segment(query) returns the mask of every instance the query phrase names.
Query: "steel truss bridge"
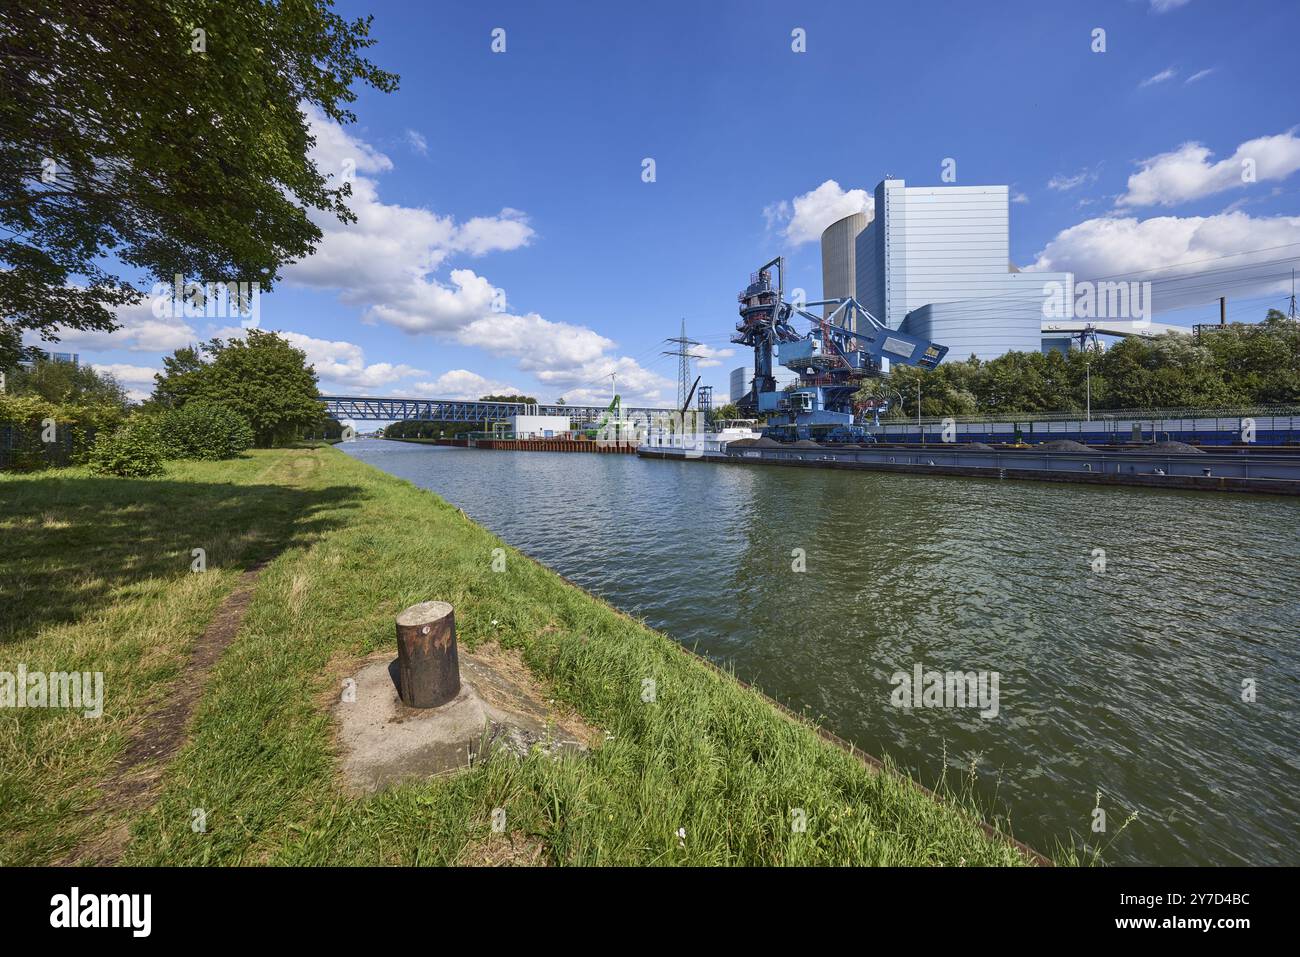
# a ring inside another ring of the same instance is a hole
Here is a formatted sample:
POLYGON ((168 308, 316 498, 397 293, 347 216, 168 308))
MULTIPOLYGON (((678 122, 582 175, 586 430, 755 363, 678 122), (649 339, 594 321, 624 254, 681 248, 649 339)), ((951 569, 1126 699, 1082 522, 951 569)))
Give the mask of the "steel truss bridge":
MULTIPOLYGON (((485 423, 515 415, 541 415, 568 416, 574 425, 596 422, 608 411, 607 407, 558 405, 529 405, 522 403, 346 396, 321 396, 327 413, 336 420, 371 421, 413 420, 458 423, 485 423)), ((643 408, 622 406, 622 417, 643 416, 648 422, 661 415, 674 415, 675 409, 643 408)))

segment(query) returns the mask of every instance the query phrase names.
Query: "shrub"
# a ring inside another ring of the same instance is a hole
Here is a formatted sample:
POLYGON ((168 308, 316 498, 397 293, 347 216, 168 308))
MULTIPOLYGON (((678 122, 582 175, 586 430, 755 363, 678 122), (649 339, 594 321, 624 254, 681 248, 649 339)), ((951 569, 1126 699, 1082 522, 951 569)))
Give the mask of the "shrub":
POLYGON ((146 477, 161 474, 164 470, 165 449, 157 430, 157 423, 146 418, 136 417, 112 433, 102 434, 98 437, 88 456, 88 464, 94 473, 127 477, 146 477))
POLYGON ((169 410, 157 417, 156 424, 166 458, 214 460, 232 458, 251 447, 254 441, 254 434, 247 420, 237 412, 225 406, 201 401, 192 401, 179 408, 169 410))

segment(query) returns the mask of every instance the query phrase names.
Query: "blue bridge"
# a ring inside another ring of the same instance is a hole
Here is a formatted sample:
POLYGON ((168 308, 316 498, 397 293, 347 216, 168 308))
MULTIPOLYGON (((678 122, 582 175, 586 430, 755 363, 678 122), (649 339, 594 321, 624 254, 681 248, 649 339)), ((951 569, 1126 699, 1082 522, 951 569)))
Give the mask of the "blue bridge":
MULTIPOLYGON (((420 399, 388 397, 322 396, 327 413, 336 420, 371 421, 413 420, 462 423, 485 423, 515 415, 543 415, 568 416, 574 425, 596 422, 609 410, 605 407, 546 404, 528 405, 523 403, 420 399)), ((674 409, 641 408, 622 406, 623 417, 642 416, 648 421, 659 415, 672 414, 674 409)))

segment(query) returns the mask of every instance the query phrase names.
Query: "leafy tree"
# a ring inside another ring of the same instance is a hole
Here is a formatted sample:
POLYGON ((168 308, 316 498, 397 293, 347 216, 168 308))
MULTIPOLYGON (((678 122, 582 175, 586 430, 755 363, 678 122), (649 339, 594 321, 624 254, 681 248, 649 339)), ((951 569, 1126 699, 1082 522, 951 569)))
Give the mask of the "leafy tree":
POLYGON ((7 371, 15 366, 22 359, 26 357, 27 353, 23 346, 22 339, 22 332, 17 326, 0 319, 0 371, 7 371))
POLYGON ((162 359, 163 371, 154 375, 155 386, 151 401, 164 409, 179 408, 195 395, 202 373, 206 368, 200 348, 193 346, 187 346, 176 350, 173 354, 162 359))
POLYGON ((338 440, 342 438, 343 426, 339 420, 328 416, 310 428, 312 437, 319 437, 328 440, 338 440))
POLYGON ((125 412, 128 402, 125 391, 111 374, 98 372, 92 366, 37 358, 30 367, 18 366, 7 374, 7 388, 12 394, 37 396, 51 403, 106 406, 125 412))
POLYGON ((469 432, 482 430, 482 423, 460 422, 455 423, 424 420, 402 420, 388 424, 383 431, 385 438, 452 438, 469 432))
POLYGON ((1153 339, 1128 338, 1117 343, 1100 356, 1097 363, 1105 378, 1106 386, 1103 407, 1111 409, 1177 407, 1201 407, 1240 404, 1250 397, 1234 395, 1216 366, 1212 352, 1206 347, 1176 333, 1168 333, 1153 339))
POLYGON ((27 0, 0 6, 0 276, 0 369, 13 363, 20 330, 33 330, 52 341, 55 328, 113 330, 113 307, 140 300, 142 294, 112 261, 155 279, 170 281, 175 274, 273 284, 283 265, 311 253, 322 235, 308 211, 323 210, 347 222, 354 218, 344 203, 351 190, 344 177, 331 182, 308 156, 313 143, 303 105, 341 123, 351 122, 354 81, 391 92, 398 80, 360 55, 371 44, 370 17, 348 21, 332 12, 329 0, 268 3, 255 0, 27 0))
POLYGON ((1232 392, 1252 404, 1292 404, 1300 402, 1300 325, 1276 309, 1270 309, 1260 325, 1234 325, 1208 332, 1201 337, 1202 344, 1209 350, 1232 392))
POLYGON ((124 391, 111 375, 96 372, 92 367, 38 358, 31 367, 17 366, 6 375, 6 393, 0 394, 0 425, 13 427, 10 440, 13 444, 12 464, 19 468, 34 468, 83 460, 96 435, 111 431, 126 417, 128 404, 124 391), (47 425, 54 422, 54 443, 46 443, 47 425))
POLYGON ((1045 411, 1052 406, 1052 389, 1045 375, 1046 364, 1041 353, 1010 352, 985 363, 980 389, 980 412, 992 413, 1031 412, 1045 411))
POLYGON ((506 395, 490 395, 482 396, 479 401, 488 402, 502 402, 530 404, 537 404, 537 400, 531 396, 515 395, 506 395))
POLYGON ((240 415, 252 427, 257 447, 270 447, 293 440, 302 430, 321 425, 324 415, 314 370, 307 362, 305 353, 274 333, 250 328, 243 337, 224 341, 216 338, 202 345, 194 355, 187 354, 193 350, 179 350, 171 357, 178 360, 170 366, 165 362, 166 374, 157 377, 153 401, 165 406, 165 398, 179 408, 196 401, 223 406, 240 415))

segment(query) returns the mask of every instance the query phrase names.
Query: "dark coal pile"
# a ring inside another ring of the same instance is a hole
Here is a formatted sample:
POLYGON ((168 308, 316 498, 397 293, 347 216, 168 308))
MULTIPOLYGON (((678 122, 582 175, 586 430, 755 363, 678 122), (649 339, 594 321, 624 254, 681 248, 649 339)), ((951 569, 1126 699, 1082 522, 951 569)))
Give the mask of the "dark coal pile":
POLYGON ((1156 442, 1143 447, 1127 449, 1129 451, 1140 452, 1155 451, 1176 454, 1205 454, 1203 450, 1179 441, 1170 440, 1156 442))
POLYGON ((1037 445, 1035 450, 1047 451, 1070 452, 1092 452, 1094 450, 1087 446, 1072 440, 1054 440, 1037 445))
POLYGON ((996 451, 994 446, 981 442, 975 442, 963 443, 957 448, 964 450, 996 451))
POLYGON ((753 442, 753 447, 769 449, 774 449, 787 448, 784 444, 766 437, 763 437, 753 442))
POLYGON ((793 448, 812 449, 820 449, 824 447, 819 444, 810 440, 800 440, 793 443, 793 448))

